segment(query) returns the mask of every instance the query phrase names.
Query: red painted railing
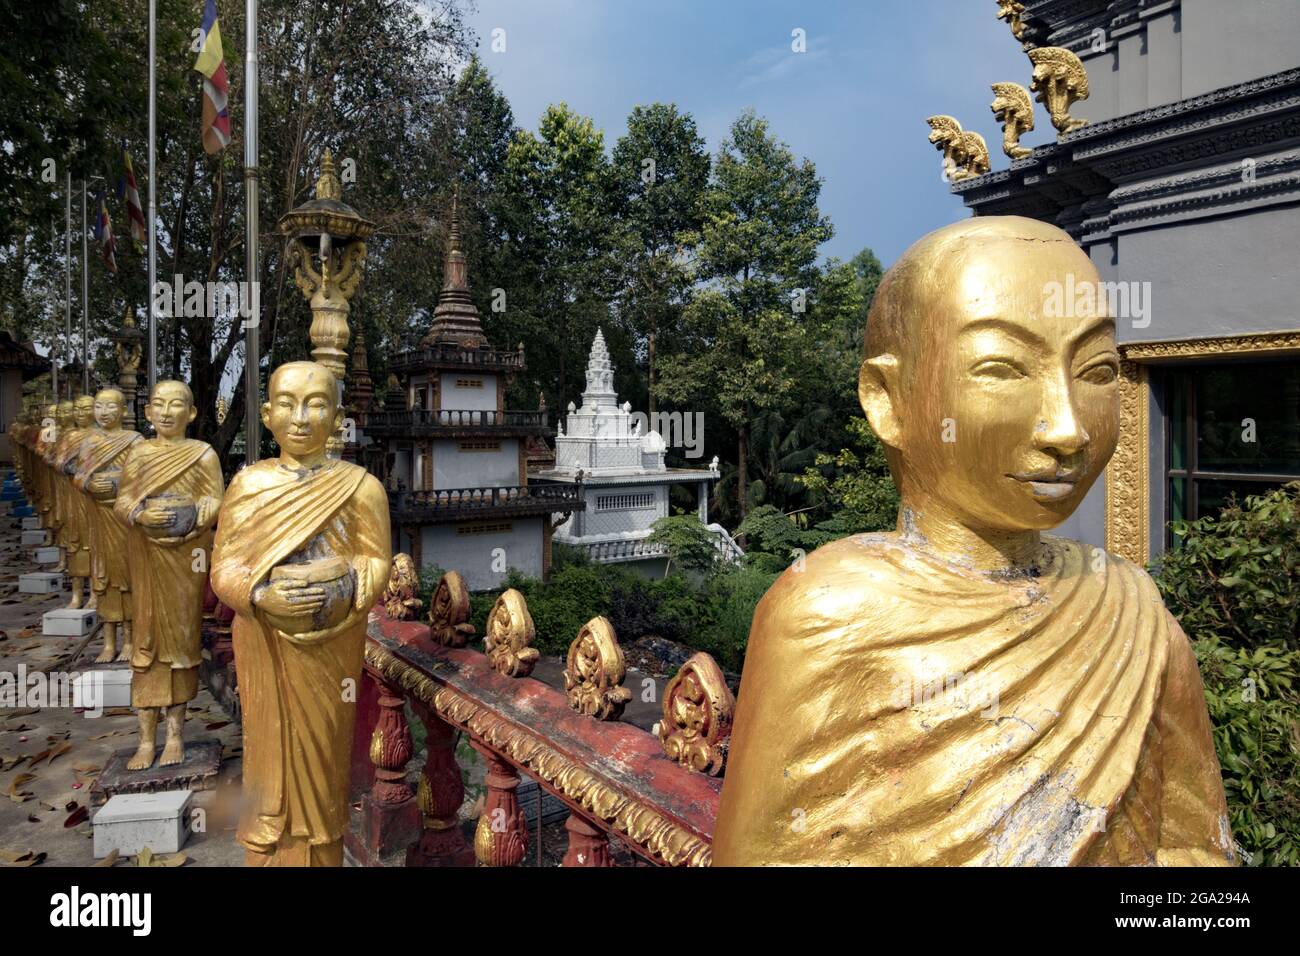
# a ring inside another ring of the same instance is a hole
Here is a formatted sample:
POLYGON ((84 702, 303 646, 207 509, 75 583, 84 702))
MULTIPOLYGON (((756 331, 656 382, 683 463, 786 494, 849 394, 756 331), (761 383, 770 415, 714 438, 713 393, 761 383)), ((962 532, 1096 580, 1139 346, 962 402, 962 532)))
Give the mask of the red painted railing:
POLYGON ((351 855, 360 865, 518 865, 526 858, 529 836, 516 792, 522 773, 569 808, 567 866, 611 866, 609 837, 615 837, 641 859, 656 865, 708 866, 733 702, 715 662, 701 653, 692 658, 666 686, 658 735, 617 719, 631 694, 622 688, 623 655, 606 620, 594 618, 570 647, 564 693, 528 676, 538 655, 529 645, 533 627, 521 594, 506 591, 489 616, 483 651, 462 646, 475 640, 468 620, 468 595, 458 575, 448 574, 435 592, 429 621, 395 620, 380 605, 371 614, 353 748, 354 826, 347 843, 351 855), (458 814, 466 797, 454 744, 462 734, 486 763, 486 793, 472 846, 462 833, 458 814), (406 714, 407 702, 426 730, 427 754, 415 787, 408 781, 407 766, 415 752, 406 714))

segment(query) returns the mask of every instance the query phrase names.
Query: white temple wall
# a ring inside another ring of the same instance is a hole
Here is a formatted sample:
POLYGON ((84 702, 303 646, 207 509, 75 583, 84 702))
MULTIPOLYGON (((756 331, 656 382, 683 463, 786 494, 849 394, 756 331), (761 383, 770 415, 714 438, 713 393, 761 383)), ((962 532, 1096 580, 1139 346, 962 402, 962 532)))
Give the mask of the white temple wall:
POLYGON ((441 391, 441 408, 449 410, 497 410, 497 392, 496 375, 488 373, 442 372, 440 381, 441 391))
POLYGON ((500 487, 520 484, 518 439, 458 439, 454 440, 434 440, 433 445, 433 489, 475 487, 500 487), (495 447, 479 450, 463 450, 461 446, 479 446, 487 444, 495 447))
POLYGON ((616 485, 612 486, 587 486, 585 490, 586 511, 575 513, 572 519, 557 529, 557 535, 567 538, 594 538, 648 531, 655 520, 668 515, 668 485, 616 485))
POLYGON ((422 564, 460 572, 471 590, 487 590, 503 586, 507 569, 514 568, 530 577, 541 577, 543 568, 543 518, 499 519, 427 526, 422 531, 422 564))

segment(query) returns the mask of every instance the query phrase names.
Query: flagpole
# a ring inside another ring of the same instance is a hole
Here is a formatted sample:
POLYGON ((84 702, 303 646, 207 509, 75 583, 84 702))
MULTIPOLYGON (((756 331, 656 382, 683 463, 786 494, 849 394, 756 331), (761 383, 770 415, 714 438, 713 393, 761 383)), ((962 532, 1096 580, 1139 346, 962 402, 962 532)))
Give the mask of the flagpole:
POLYGON ((247 296, 245 322, 245 464, 257 462, 260 440, 260 344, 259 339, 260 295, 255 292, 260 279, 258 242, 259 200, 258 177, 258 76, 259 72, 257 32, 258 0, 246 0, 245 50, 245 130, 244 181, 246 232, 246 266, 247 296))
POLYGON ((148 367, 147 382, 150 396, 157 379, 157 327, 158 317, 155 305, 156 259, 156 39, 156 0, 149 0, 148 53, 148 161, 147 258, 147 294, 149 306, 148 353, 148 367))
MULTIPOLYGON (((65 199, 65 327, 62 347, 59 351, 66 361, 66 354, 70 351, 71 331, 71 297, 72 293, 71 284, 71 258, 72 206, 72 178, 69 170, 65 174, 66 178, 65 199)), ((56 388, 55 402, 59 402, 59 396, 56 388)))
POLYGON ((88 315, 89 311, 88 292, 88 247, 87 230, 88 222, 87 191, 88 187, 87 180, 83 177, 82 190, 82 212, 83 216, 81 228, 82 256, 82 341, 81 357, 83 368, 83 394, 89 394, 88 315))

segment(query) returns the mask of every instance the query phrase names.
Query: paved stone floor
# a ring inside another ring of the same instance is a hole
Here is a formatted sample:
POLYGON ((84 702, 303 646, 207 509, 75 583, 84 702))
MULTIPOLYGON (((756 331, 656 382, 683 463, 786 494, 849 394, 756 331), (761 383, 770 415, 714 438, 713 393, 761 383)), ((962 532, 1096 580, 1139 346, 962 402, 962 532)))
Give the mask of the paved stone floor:
MULTIPOLYGON (((0 866, 20 865, 38 857, 42 866, 94 866, 90 812, 90 788, 112 751, 135 747, 137 720, 130 709, 107 710, 95 719, 70 706, 0 708, 0 866), (29 852, 31 856, 15 865, 8 862, 29 852)), ((35 596, 18 593, 18 575, 43 568, 34 564, 32 549, 20 546, 20 522, 6 514, 0 515, 0 673, 18 675, 20 662, 29 674, 42 667, 69 674, 81 671, 93 662, 101 647, 98 633, 75 659, 66 659, 83 639, 41 636, 41 617, 46 611, 66 605, 69 594, 35 596)), ((183 849, 187 865, 240 865, 243 852, 234 839, 240 760, 240 732, 203 687, 188 709, 185 739, 214 738, 223 744, 221 783, 216 790, 197 793, 193 805, 204 810, 201 820, 205 831, 192 834, 183 849)), ((134 859, 121 859, 115 865, 132 865, 134 859)))
MULTIPOLYGON (((15 865, 89 866, 98 864, 93 856, 90 788, 112 752, 135 747, 137 722, 130 708, 108 709, 96 718, 70 706, 20 706, 0 708, 0 866, 15 865)), ((45 669, 73 676, 91 665, 102 646, 98 633, 73 657, 82 638, 42 636, 41 619, 44 612, 67 605, 69 593, 36 596, 18 593, 18 575, 47 568, 34 563, 33 548, 20 545, 21 522, 0 507, 0 611, 0 676, 45 669)), ((212 738, 223 743, 220 783, 215 790, 196 793, 193 806, 203 809, 203 832, 192 833, 184 847, 185 865, 242 866, 243 850, 234 840, 241 771, 241 731, 203 685, 188 710, 185 739, 212 738)), ((566 808, 549 794, 542 799, 541 858, 537 859, 536 785, 526 778, 519 794, 529 825, 529 853, 524 866, 558 866, 567 846, 566 808)), ((466 800, 460 814, 469 840, 482 805, 484 768, 478 756, 463 739, 456 755, 466 778, 466 800)), ((654 678, 654 694, 644 693, 646 674, 632 667, 625 684, 635 692, 623 719, 649 731, 661 714, 658 700, 666 681, 654 678)), ((539 662, 533 676, 562 691, 564 661, 546 657, 539 662)), ((408 765, 412 787, 424 762, 422 728, 413 720, 418 753, 408 765)), ((611 849, 620 865, 636 865, 631 853, 614 840, 611 849)), ((132 865, 133 859, 120 859, 113 865, 132 865)))

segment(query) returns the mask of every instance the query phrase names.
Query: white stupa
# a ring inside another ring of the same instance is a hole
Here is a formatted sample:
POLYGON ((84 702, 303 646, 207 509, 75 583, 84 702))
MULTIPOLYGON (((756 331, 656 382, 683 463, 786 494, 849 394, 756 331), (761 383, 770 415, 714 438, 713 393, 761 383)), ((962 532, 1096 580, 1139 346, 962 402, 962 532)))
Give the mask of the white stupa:
POLYGON ((707 508, 709 484, 720 476, 716 456, 706 469, 668 468, 665 463, 667 444, 659 431, 643 429, 647 416, 633 413, 630 403, 618 404, 613 384, 614 372, 602 331, 596 331, 586 371, 586 384, 580 408, 570 402, 564 423, 556 434, 555 468, 533 474, 535 481, 582 481, 587 508, 556 529, 553 540, 586 548, 595 560, 603 562, 654 562, 661 570, 668 555, 662 547, 648 542, 654 521, 669 514, 669 487, 674 484, 696 485, 699 519, 717 534, 720 550, 731 559, 741 553, 721 525, 708 525, 707 508))

